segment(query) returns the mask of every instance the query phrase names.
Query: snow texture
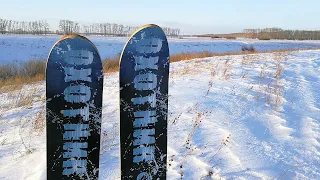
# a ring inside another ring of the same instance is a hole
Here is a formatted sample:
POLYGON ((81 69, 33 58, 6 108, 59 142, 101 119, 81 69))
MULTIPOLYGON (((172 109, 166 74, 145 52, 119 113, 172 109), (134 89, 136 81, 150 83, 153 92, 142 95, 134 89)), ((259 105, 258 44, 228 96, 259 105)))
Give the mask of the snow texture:
MULTIPOLYGON (((228 56, 208 58, 172 63, 170 69, 169 94, 167 178, 172 179, 303 179, 320 179, 320 49, 295 52, 228 56)), ((46 140, 44 112, 45 100, 45 82, 39 82, 27 85, 21 90, 0 94, 0 179, 46 179, 46 140)), ((119 98, 118 73, 105 74, 104 84, 101 147, 99 179, 120 179, 119 98)))
MULTIPOLYGON (((186 38, 182 39, 172 38, 168 38, 170 54, 172 55, 183 52, 201 52, 205 50, 207 51, 219 53, 226 52, 241 51, 241 45, 248 45, 252 44, 257 50, 261 51, 283 49, 313 48, 320 47, 320 41, 300 41, 278 40, 272 40, 266 41, 246 39, 229 40, 223 39, 199 38, 186 38)), ((0 65, 4 63, 26 61, 34 59, 46 60, 51 48, 54 44, 61 36, 53 35, 42 36, 36 35, 0 35, 0 65)), ((119 56, 128 38, 129 37, 110 37, 88 36, 88 37, 96 46, 100 53, 102 59, 119 56)))

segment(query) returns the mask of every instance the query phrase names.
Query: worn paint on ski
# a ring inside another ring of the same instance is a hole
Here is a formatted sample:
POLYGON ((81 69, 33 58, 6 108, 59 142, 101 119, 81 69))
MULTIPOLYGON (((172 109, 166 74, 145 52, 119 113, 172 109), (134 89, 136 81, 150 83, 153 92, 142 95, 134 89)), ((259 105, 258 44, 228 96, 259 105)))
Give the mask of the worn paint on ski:
POLYGON ((168 85, 169 63, 169 52, 167 40, 165 35, 161 28, 155 25, 146 25, 137 30, 129 39, 121 55, 120 70, 120 128, 121 150, 121 179, 166 179, 167 144, 167 123, 168 101, 168 85))
POLYGON ((46 101, 47 149, 47 180, 68 179, 98 179, 99 167, 100 134, 103 78, 102 66, 100 56, 95 46, 87 39, 78 35, 71 35, 61 38, 53 47, 48 58, 46 73, 46 101))

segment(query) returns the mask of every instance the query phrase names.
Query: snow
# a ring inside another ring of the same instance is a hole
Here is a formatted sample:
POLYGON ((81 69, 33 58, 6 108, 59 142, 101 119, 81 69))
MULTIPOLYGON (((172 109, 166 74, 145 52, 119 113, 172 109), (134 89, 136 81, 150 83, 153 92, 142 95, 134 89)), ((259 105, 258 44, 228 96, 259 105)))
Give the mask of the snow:
MULTIPOLYGON (((170 67, 169 95, 167 177, 169 179, 236 179, 320 179, 320 50, 307 50, 307 51, 214 57, 173 63, 170 67), (277 78, 276 73, 283 67, 282 74, 277 78)), ((0 179, 46 179, 46 136, 44 124, 45 86, 44 81, 24 86, 23 89, 0 94, 0 179), (31 104, 26 102, 31 99, 31 104)), ((119 100, 118 73, 105 74, 103 101, 103 112, 100 159, 100 179, 120 179, 119 100)))
MULTIPOLYGON (((226 52, 241 51, 241 46, 245 44, 253 44, 256 49, 260 51, 283 49, 313 48, 320 47, 320 41, 300 41, 278 40, 263 41, 248 39, 242 39, 230 40, 222 39, 200 38, 188 38, 186 37, 182 39, 174 38, 169 38, 169 44, 170 54, 175 54, 183 52, 201 52, 205 50, 207 51, 219 53, 226 52)), ((38 35, 0 35, 0 64, 11 62, 17 62, 26 61, 34 59, 46 60, 51 48, 58 39, 63 36, 53 35, 42 36, 38 35)), ((121 52, 123 47, 129 37, 111 37, 87 36, 97 47, 100 53, 102 59, 118 56, 121 52)))

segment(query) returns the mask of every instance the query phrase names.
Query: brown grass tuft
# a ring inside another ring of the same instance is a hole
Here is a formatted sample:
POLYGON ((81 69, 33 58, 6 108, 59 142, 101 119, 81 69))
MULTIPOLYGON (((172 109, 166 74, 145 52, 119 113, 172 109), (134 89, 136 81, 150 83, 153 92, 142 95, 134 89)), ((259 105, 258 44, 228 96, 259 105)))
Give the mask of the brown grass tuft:
POLYGON ((45 79, 45 75, 43 74, 37 74, 36 76, 32 77, 23 77, 19 76, 8 79, 2 80, 0 80, 0 93, 5 92, 16 90, 22 89, 21 88, 24 84, 28 84, 29 83, 41 81, 45 79))
POLYGON ((40 81, 45 79, 45 69, 46 65, 45 61, 39 60, 30 60, 30 61, 19 64, 15 63, 11 63, 3 65, 0 66, 0 93, 3 92, 15 90, 21 88, 23 84, 40 81))
POLYGON ((173 55, 170 56, 170 62, 176 62, 185 60, 189 60, 199 58, 203 58, 217 56, 225 56, 232 55, 247 54, 246 52, 242 52, 238 51, 234 52, 216 53, 214 53, 207 51, 204 51, 200 52, 195 52, 181 53, 173 55))
POLYGON ((112 57, 114 58, 109 58, 105 59, 102 63, 104 73, 108 73, 115 72, 119 70, 119 59, 121 58, 117 57, 112 57))
MULTIPOLYGON (((0 68, 0 93, 18 89, 20 89, 24 84, 29 83, 40 81, 45 79, 45 74, 46 62, 41 60, 32 60, 18 65, 13 63, 9 64, 1 65, 0 68)), ((298 49, 280 50, 276 50, 259 52, 255 50, 253 46, 245 48, 245 51, 239 51, 219 53, 215 53, 207 51, 197 52, 191 52, 175 54, 170 56, 170 62, 176 62, 186 60, 190 60, 200 58, 212 57, 217 56, 242 55, 255 54, 260 53, 285 52, 303 50, 307 49, 298 49)), ((119 71, 119 56, 116 57, 108 58, 102 61, 102 65, 103 67, 104 73, 110 73, 114 72, 119 71)))
POLYGON ((241 49, 242 51, 255 52, 256 51, 253 45, 252 44, 249 46, 245 44, 243 45, 242 45, 241 49))
POLYGON ((224 38, 228 39, 238 39, 236 37, 232 36, 228 36, 224 38))
POLYGON ((43 105, 39 111, 37 113, 35 119, 33 123, 33 128, 34 132, 35 132, 40 135, 41 135, 41 134, 45 128, 46 126, 46 119, 45 114, 46 114, 45 110, 45 106, 43 105))

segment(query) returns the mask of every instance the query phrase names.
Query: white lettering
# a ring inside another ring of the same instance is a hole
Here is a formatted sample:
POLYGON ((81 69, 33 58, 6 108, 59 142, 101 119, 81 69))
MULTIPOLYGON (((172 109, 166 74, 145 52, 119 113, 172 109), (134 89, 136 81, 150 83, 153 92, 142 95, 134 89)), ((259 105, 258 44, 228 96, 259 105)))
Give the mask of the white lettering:
POLYGON ((90 82, 92 82, 91 77, 87 77, 90 75, 91 75, 91 69, 83 69, 77 70, 79 69, 75 69, 72 67, 64 67, 65 75, 65 82, 76 81, 80 80, 90 82))
POLYGON ((83 157, 87 157, 87 151, 82 149, 88 148, 88 143, 86 142, 65 142, 63 146, 63 148, 66 152, 63 153, 63 158, 70 158, 83 157))
POLYGON ((70 175, 74 173, 81 174, 86 174, 87 170, 86 171, 87 161, 88 160, 78 159, 71 158, 71 159, 64 161, 63 162, 63 170, 62 174, 65 175, 70 175))
POLYGON ((93 52, 92 52, 85 50, 73 50, 71 51, 67 51, 64 58, 65 62, 71 65, 88 65, 92 63, 93 61, 93 52))
POLYGON ((154 138, 155 133, 155 129, 139 129, 135 130, 133 134, 134 140, 133 145, 143 145, 154 144, 155 142, 155 136, 154 138))
POLYGON ((134 80, 134 88, 138 90, 151 90, 156 88, 157 84, 157 76, 154 74, 150 72, 149 72, 145 74, 140 74, 135 77, 134 80))
POLYGON ((156 53, 160 51, 162 47, 162 40, 157 38, 149 38, 147 39, 142 39, 137 42, 137 46, 136 50, 140 53, 156 53))
MULTIPOLYGON (((157 97, 155 92, 151 94, 142 96, 141 91, 151 90, 155 90, 158 84, 157 80, 157 75, 149 71, 145 73, 136 75, 133 82, 135 90, 137 90, 136 97, 131 99, 132 105, 144 105, 149 102, 150 106, 146 107, 145 111, 141 110, 139 111, 133 112, 134 117, 133 126, 133 144, 132 142, 133 150, 133 163, 146 162, 155 160, 155 148, 154 144, 156 143, 155 132, 155 123, 158 122, 157 117, 157 111, 152 109, 156 108, 157 97)), ((134 56, 135 62, 135 66, 134 68, 136 72, 142 70, 158 70, 158 66, 159 56, 155 57, 150 56, 150 53, 157 53, 161 50, 162 46, 162 40, 157 38, 140 39, 136 45, 136 51, 144 55, 134 56)), ((146 172, 140 172, 136 179, 139 180, 151 180, 152 176, 146 172)))
POLYGON ((74 85, 67 87, 64 91, 64 99, 68 102, 77 103, 82 102, 86 102, 90 100, 91 96, 91 91, 89 87, 84 85, 74 85))
POLYGON ((144 69, 153 69, 157 70, 158 68, 159 67, 155 64, 158 62, 159 58, 158 56, 156 57, 151 57, 147 58, 143 56, 134 56, 135 62, 136 63, 135 70, 136 71, 144 69))
POLYGON ((63 135, 63 139, 66 140, 80 140, 80 138, 87 138, 90 134, 89 129, 89 125, 87 124, 64 124, 64 129, 65 131, 63 135))
POLYGON ((137 111, 139 112, 134 112, 135 121, 134 119, 133 125, 135 128, 140 127, 148 127, 148 125, 151 125, 157 122, 157 118, 155 117, 156 115, 156 111, 137 111))
POLYGON ((146 104, 144 103, 149 102, 151 106, 151 107, 155 107, 156 105, 156 94, 154 93, 149 96, 142 97, 132 98, 131 100, 135 106, 136 105, 139 104, 139 105, 146 104))
POLYGON ((154 157, 155 147, 153 146, 146 146, 142 145, 138 147, 133 149, 133 156, 134 154, 133 161, 134 163, 138 163, 142 161, 150 161, 154 159, 154 157))
POLYGON ((79 109, 75 109, 63 110, 63 113, 64 117, 77 117, 75 116, 80 115, 82 116, 84 121, 88 121, 89 119, 89 107, 88 105, 83 108, 79 109))
MULTIPOLYGON (((89 68, 76 67, 79 65, 90 65, 93 61, 94 56, 92 52, 85 50, 73 50, 71 51, 67 51, 64 55, 64 60, 69 66, 63 68, 65 73, 64 81, 71 84, 65 88, 64 92, 64 98, 66 102, 73 103, 86 103, 86 106, 75 105, 76 109, 72 109, 72 104, 70 109, 64 110, 62 112, 64 117, 76 117, 80 115, 84 121, 89 121, 89 116, 90 114, 88 102, 91 98, 91 88, 83 84, 79 84, 76 82, 77 85, 73 85, 70 83, 77 81, 81 81, 92 82, 91 74, 93 69, 89 68)), ((64 129, 63 138, 64 142, 63 147, 63 153, 62 157, 64 158, 62 166, 63 170, 62 174, 68 176, 75 173, 79 175, 83 174, 87 174, 87 166, 88 146, 88 142, 82 142, 87 140, 90 135, 90 130, 88 124, 81 124, 79 121, 79 124, 63 124, 64 129)))

